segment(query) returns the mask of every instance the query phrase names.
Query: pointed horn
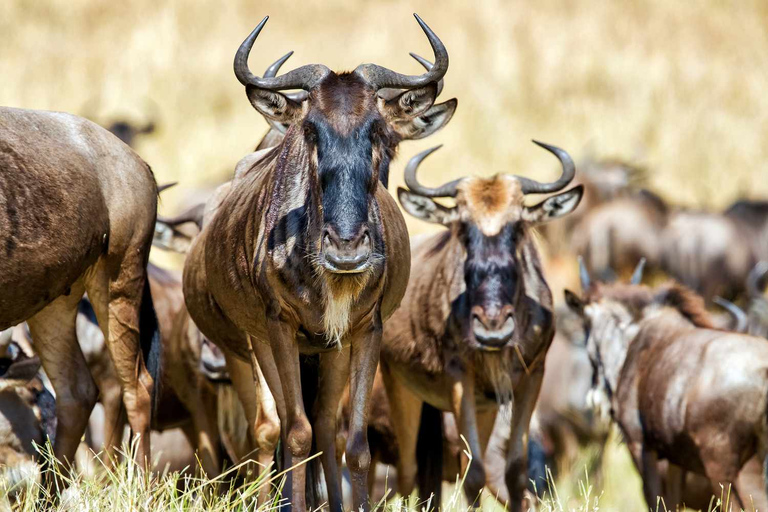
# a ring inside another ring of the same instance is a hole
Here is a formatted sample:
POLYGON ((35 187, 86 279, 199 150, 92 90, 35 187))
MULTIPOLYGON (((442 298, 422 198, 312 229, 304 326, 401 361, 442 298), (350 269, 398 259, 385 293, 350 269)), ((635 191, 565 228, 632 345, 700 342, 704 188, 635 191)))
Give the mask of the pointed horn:
MULTIPOLYGON (((433 65, 430 61, 410 51, 409 55, 422 65, 428 72, 432 69, 433 65)), ((441 78, 437 84, 437 88, 436 97, 440 95, 443 89, 444 85, 444 79, 441 78)))
POLYGON ((557 147, 534 140, 532 142, 555 155, 560 161, 562 168, 562 173, 559 179, 551 183, 542 183, 532 179, 518 176, 515 177, 521 182, 523 194, 538 193, 550 193, 560 191, 571 182, 575 175, 575 165, 569 154, 565 151, 557 147))
POLYGON ((421 185, 416 176, 417 170, 422 161, 431 154, 442 147, 442 145, 424 151, 411 158, 407 165, 404 173, 405 183, 411 191, 417 194, 428 197, 455 197, 457 193, 457 187, 461 179, 455 180, 436 188, 432 188, 421 185))
MULTIPOLYGON (((294 51, 289 51, 289 52, 273 63, 264 71, 264 78, 272 78, 276 76, 281 66, 293 55, 294 51)), ((306 91, 300 91, 288 93, 284 93, 285 96, 294 101, 299 103, 307 99, 310 94, 306 91)), ((277 128, 284 133, 284 129, 282 126, 278 127, 279 123, 274 123, 270 122, 270 124, 277 128)))
POLYGON ((388 88, 411 89, 425 86, 431 83, 439 82, 447 72, 449 61, 447 50, 441 41, 418 15, 414 13, 415 17, 428 39, 435 55, 435 63, 430 70, 421 75, 404 75, 375 64, 362 64, 356 68, 355 72, 377 90, 388 88))
POLYGON ((579 273, 582 291, 585 294, 591 287, 591 280, 586 266, 584 260, 582 256, 578 256, 579 269, 579 273))
POLYGON ((179 183, 177 182, 171 182, 160 185, 157 186, 157 190, 158 194, 162 193, 164 191, 177 185, 179 183))
POLYGON ((734 320, 734 331, 740 333, 747 333, 748 319, 746 313, 739 307, 732 302, 717 296, 713 298, 713 302, 714 302, 729 312, 732 316, 734 320))
POLYGON ((766 285, 766 278, 768 275, 768 261, 759 261, 750 272, 748 276, 746 285, 749 297, 753 299, 763 297, 766 285))
POLYGON ((638 263, 631 277, 630 284, 635 285, 640 285, 642 282, 644 269, 646 264, 646 258, 642 257, 638 263))
POLYGON ((249 85, 262 89, 273 90, 296 89, 309 90, 327 76, 330 71, 326 66, 318 64, 306 65, 279 76, 262 78, 258 77, 251 72, 247 63, 250 52, 256 39, 269 18, 267 15, 244 41, 240 46, 235 55, 233 67, 238 81, 245 86, 249 85))

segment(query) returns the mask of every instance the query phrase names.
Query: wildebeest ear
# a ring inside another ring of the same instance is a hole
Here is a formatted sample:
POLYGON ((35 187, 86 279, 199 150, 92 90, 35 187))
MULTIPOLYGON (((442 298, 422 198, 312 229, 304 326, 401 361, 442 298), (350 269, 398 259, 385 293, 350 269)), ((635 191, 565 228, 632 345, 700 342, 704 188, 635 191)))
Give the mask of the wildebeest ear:
POLYGON ((438 131, 450 121, 456 110, 458 101, 454 98, 442 103, 434 105, 421 115, 402 123, 395 124, 395 130, 405 139, 415 140, 424 138, 438 131))
POLYGON ((301 104, 290 99, 282 93, 258 88, 250 85, 246 85, 246 92, 249 99, 254 108, 268 119, 273 126, 277 123, 289 124, 297 119, 302 110, 301 104))
POLYGON ((576 313, 583 316, 584 306, 584 302, 573 292, 567 289, 564 292, 566 303, 569 308, 576 313))
POLYGON ((407 90, 391 99, 387 100, 382 98, 379 99, 379 106, 380 110, 386 119, 395 124, 399 121, 409 120, 424 113, 433 105, 437 95, 437 83, 432 83, 428 85, 420 88, 407 90))
POLYGON ((578 205, 583 195, 584 188, 582 184, 556 195, 549 197, 540 203, 531 207, 526 207, 523 212, 523 218, 528 221, 533 222, 546 222, 566 215, 574 210, 578 205))
POLYGON ((398 198, 402 206, 408 213, 417 218, 430 222, 445 225, 449 224, 458 218, 458 216, 456 208, 448 208, 437 203, 430 198, 415 193, 398 186, 398 198))

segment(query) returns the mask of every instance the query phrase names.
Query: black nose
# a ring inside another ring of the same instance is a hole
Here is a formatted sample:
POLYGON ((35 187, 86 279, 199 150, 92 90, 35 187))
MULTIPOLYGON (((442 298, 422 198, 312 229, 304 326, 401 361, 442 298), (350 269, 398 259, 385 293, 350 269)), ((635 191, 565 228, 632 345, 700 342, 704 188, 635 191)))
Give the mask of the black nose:
POLYGON ((325 260, 330 264, 332 270, 344 272, 350 272, 361 271, 369 259, 371 251, 371 242, 369 232, 367 228, 361 229, 356 235, 344 237, 340 236, 333 227, 325 227, 322 243, 322 249, 325 260))

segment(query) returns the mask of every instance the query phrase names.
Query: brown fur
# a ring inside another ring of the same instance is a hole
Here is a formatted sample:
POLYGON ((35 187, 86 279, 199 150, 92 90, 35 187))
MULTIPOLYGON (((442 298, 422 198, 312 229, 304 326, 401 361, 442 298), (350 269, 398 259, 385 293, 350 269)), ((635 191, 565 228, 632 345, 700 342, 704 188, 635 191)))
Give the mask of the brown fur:
POLYGON ((598 369, 598 383, 610 399, 613 418, 621 428, 639 471, 643 475, 646 500, 652 507, 662 490, 657 461, 668 459, 665 494, 666 506, 671 508, 680 503, 686 471, 696 473, 709 478, 712 493, 720 496, 720 486, 734 485, 732 495, 737 506, 764 508, 768 502, 762 482, 741 477, 746 463, 752 456, 765 461, 768 436, 766 423, 768 387, 768 345, 762 339, 712 329, 701 298, 677 285, 666 286, 656 291, 623 285, 610 285, 589 294, 584 309, 591 325, 588 349, 598 369))
POLYGON ((458 431, 468 439, 473 459, 464 486, 468 500, 473 501, 486 483, 483 458, 496 410, 501 403, 512 402, 514 411, 511 439, 506 452, 505 483, 509 488, 511 510, 520 510, 526 485, 527 447, 524 441, 543 372, 543 359, 554 334, 551 297, 531 234, 530 212, 524 204, 520 183, 513 176, 500 175, 490 178, 466 178, 457 187, 456 208, 446 232, 412 242, 412 275, 402 306, 385 326, 382 365, 401 457, 398 466, 398 491, 408 495, 414 487, 416 440, 418 419, 423 402, 459 417, 458 431), (513 257, 518 284, 513 304, 515 327, 512 337, 498 352, 483 352, 467 329, 468 313, 457 307, 466 291, 465 264, 468 254, 460 231, 474 225, 485 237, 493 237, 511 225, 515 228, 514 254, 492 255, 502 261, 513 257))
MULTIPOLYGON (((377 360, 379 323, 390 316, 399 304, 407 282, 409 253, 404 221, 391 197, 378 182, 378 162, 391 157, 400 138, 390 122, 392 113, 377 101, 374 92, 353 74, 330 74, 291 115, 290 126, 280 143, 234 180, 190 250, 184 276, 185 297, 192 317, 204 333, 231 356, 250 362, 256 372, 256 362, 251 360, 251 346, 258 357, 258 363, 275 396, 281 416, 287 456, 297 462, 308 453, 312 432, 304 412, 287 419, 286 406, 294 411, 296 377, 289 366, 300 353, 318 353, 332 365, 347 365, 334 372, 336 379, 346 378, 348 356, 353 367, 352 386, 357 410, 365 411, 377 360), (371 156, 374 180, 369 201, 369 227, 379 229, 384 249, 374 273, 353 277, 328 274, 318 259, 321 244, 320 185, 317 181, 317 153, 302 119, 322 119, 332 131, 344 135, 373 117, 380 117, 378 139, 371 156), (288 235, 275 244, 269 237, 286 231, 286 215, 306 207, 307 231, 288 235), (343 349, 334 362, 322 352, 343 349), (295 258, 299 250, 304 252, 300 261, 295 258), (307 282, 304 277, 309 269, 312 276, 307 282)), ((360 418, 355 420, 347 447, 347 459, 353 473, 367 472, 367 444, 360 433, 360 418)), ((292 474, 297 484, 291 483, 293 506, 303 507, 303 465, 292 474)), ((333 470, 326 474, 333 508, 340 506, 333 470)), ((339 400, 341 391, 333 384, 335 397, 320 390, 318 400, 339 400)), ((355 491, 355 502, 360 506, 366 501, 359 485, 355 491)), ((317 420, 327 430, 327 412, 322 412, 317 420)), ((329 458, 322 459, 326 469, 336 463, 329 458)), ((335 404, 331 403, 317 410, 335 410, 335 404)), ((328 433, 323 431, 320 439, 327 443, 328 433)))
POLYGON ((120 377, 129 421, 134 431, 141 435, 138 456, 149 458, 148 438, 153 380, 146 369, 140 348, 139 321, 148 254, 156 214, 157 188, 149 167, 129 148, 105 130, 88 121, 67 114, 0 108, 0 252, 0 284, 5 292, 0 299, 0 329, 29 320, 34 347, 56 392, 58 429, 53 453, 61 460, 72 460, 98 393, 77 346, 75 331, 76 307, 86 289, 107 335, 108 345, 120 377))

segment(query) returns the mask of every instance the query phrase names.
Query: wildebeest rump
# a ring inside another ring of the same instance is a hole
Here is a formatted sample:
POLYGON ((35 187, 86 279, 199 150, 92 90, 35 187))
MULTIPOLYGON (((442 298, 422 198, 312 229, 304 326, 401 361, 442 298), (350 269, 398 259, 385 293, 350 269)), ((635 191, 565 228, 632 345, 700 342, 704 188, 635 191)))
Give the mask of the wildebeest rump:
MULTIPOLYGON (((319 381, 313 415, 317 447, 320 451, 332 509, 341 510, 340 482, 335 452, 337 406, 349 374, 355 411, 346 448, 347 462, 353 477, 354 508, 368 507, 366 481, 370 457, 366 437, 367 408, 378 357, 382 323, 398 306, 407 284, 409 255, 405 224, 397 206, 381 184, 400 139, 412 137, 413 123, 433 106, 438 83, 448 68, 447 52, 437 36, 419 19, 436 55, 434 67, 421 76, 405 76, 373 64, 362 65, 350 73, 335 73, 321 65, 305 66, 277 77, 257 78, 247 69, 247 56, 266 18, 243 43, 235 58, 235 71, 255 108, 270 119, 289 126, 282 141, 235 180, 191 248, 184 273, 185 298, 192 318, 206 335, 232 356, 255 364, 254 354, 278 405, 287 467, 302 461, 309 455, 313 435, 301 391, 300 354, 319 354, 319 381), (307 92, 295 100, 277 91, 300 88, 307 92), (386 91, 395 88, 405 90, 391 97, 386 91)), ((291 473, 288 487, 293 507, 306 508, 304 489, 306 468, 302 464, 291 473)))
POLYGON ((670 509, 680 502, 686 471, 702 474, 709 479, 714 494, 719 497, 721 486, 733 485, 735 504, 744 510, 753 505, 759 510, 768 506, 764 484, 741 478, 747 461, 755 456, 763 462, 768 454, 768 424, 766 420, 768 400, 768 343, 760 338, 713 329, 702 299, 689 290, 674 283, 653 290, 637 285, 590 283, 588 279, 584 282, 584 299, 566 291, 568 305, 582 315, 589 333, 587 346, 596 371, 596 386, 612 416, 622 430, 635 463, 643 478, 646 501, 652 508, 662 491, 657 461, 667 459, 665 502, 670 509))
POLYGON ((405 179, 410 190, 398 189, 398 196, 405 211, 417 217, 449 228, 434 236, 413 242, 412 275, 403 304, 384 328, 382 367, 400 452, 397 489, 406 496, 413 490, 417 467, 417 444, 420 416, 422 433, 438 443, 420 461, 420 493, 425 500, 431 492, 439 496, 441 464, 433 458, 440 453, 440 413, 434 408, 455 413, 459 432, 467 439, 473 458, 464 486, 469 501, 473 503, 486 482, 483 467, 483 450, 499 403, 513 401, 514 413, 507 459, 506 481, 512 499, 511 510, 520 510, 523 492, 527 485, 525 437, 543 374, 543 359, 554 334, 552 301, 531 236, 531 226, 567 214, 578 205, 583 188, 579 186, 549 198, 536 206, 526 207, 523 202, 526 194, 559 192, 574 178, 575 166, 565 150, 538 143, 559 158, 564 172, 555 183, 542 184, 523 177, 502 174, 489 178, 466 177, 435 188, 425 187, 415 178, 419 163, 436 148, 420 153, 407 164, 405 179), (455 197, 457 207, 449 208, 434 201, 434 197, 455 197))
POLYGON ((60 113, 0 108, 0 250, 3 254, 0 260, 0 330, 28 320, 35 348, 57 395, 57 428, 54 452, 59 461, 72 461, 98 393, 76 341, 75 324, 78 302, 87 289, 103 330, 122 385, 123 396, 132 430, 140 436, 138 455, 148 458, 153 376, 159 365, 155 349, 159 340, 146 275, 146 267, 156 214, 157 189, 151 170, 131 149, 105 130, 84 119, 60 113))

